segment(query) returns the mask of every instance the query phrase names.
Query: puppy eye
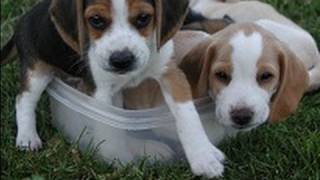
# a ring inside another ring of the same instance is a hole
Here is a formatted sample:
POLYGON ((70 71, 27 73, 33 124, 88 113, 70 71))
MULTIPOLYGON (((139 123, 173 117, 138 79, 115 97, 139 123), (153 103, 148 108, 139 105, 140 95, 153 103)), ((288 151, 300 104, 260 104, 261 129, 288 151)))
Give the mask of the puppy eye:
POLYGON ((134 25, 137 27, 135 28, 141 29, 147 26, 150 22, 152 18, 153 17, 149 14, 143 13, 141 14, 136 17, 134 25))
POLYGON ((97 15, 95 15, 91 17, 88 20, 89 24, 95 29, 100 30, 100 31, 106 29, 107 25, 108 25, 107 21, 103 18, 97 15))
POLYGON ((215 73, 216 78, 222 82, 226 83, 226 84, 230 82, 231 81, 231 77, 226 73, 222 71, 218 72, 215 73))
POLYGON ((274 76, 272 73, 268 72, 266 72, 262 73, 258 78, 258 81, 263 83, 266 82, 270 81, 274 76))

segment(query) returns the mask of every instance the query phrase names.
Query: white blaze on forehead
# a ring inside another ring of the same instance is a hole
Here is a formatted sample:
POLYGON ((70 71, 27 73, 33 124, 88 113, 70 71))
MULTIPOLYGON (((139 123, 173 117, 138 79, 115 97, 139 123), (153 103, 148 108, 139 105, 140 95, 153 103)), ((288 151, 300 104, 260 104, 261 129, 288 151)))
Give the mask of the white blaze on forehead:
POLYGON ((127 20, 128 22, 128 15, 129 17, 128 9, 127 0, 112 0, 112 4, 113 22, 114 24, 112 25, 124 26, 128 25, 127 20))
POLYGON ((231 47, 232 45, 233 51, 231 57, 232 62, 233 66, 233 72, 232 77, 233 79, 242 78, 250 78, 250 77, 255 79, 256 75, 257 68, 256 67, 258 60, 261 56, 263 47, 262 36, 258 32, 254 32, 249 35, 247 35, 242 31, 234 35, 230 42, 231 47))
POLYGON ((269 113, 269 103, 271 95, 266 91, 260 87, 256 80, 257 70, 257 64, 263 53, 263 39, 261 33, 255 32, 247 35, 242 30, 233 36, 230 41, 233 50, 231 55, 232 71, 232 79, 229 85, 218 94, 216 100, 217 107, 216 108, 216 113, 219 122, 226 126, 232 126, 233 122, 231 115, 232 109, 245 108, 249 108, 254 114, 252 121, 250 123, 252 128, 266 121, 269 113))

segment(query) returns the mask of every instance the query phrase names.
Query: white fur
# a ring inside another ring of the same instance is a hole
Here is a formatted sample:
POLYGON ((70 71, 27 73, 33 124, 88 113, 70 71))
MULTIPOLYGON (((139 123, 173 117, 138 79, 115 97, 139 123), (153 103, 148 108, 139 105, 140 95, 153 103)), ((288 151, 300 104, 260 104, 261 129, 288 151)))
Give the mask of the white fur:
POLYGON ((257 68, 257 63, 262 54, 262 49, 263 47, 261 34, 255 32, 247 37, 242 31, 234 35, 230 42, 233 49, 231 56, 232 66, 233 67, 232 78, 230 84, 217 95, 216 104, 216 112, 217 120, 222 124, 226 126, 232 126, 236 125, 232 121, 230 115, 232 108, 248 108, 254 112, 253 120, 249 126, 250 128, 255 127, 266 121, 268 117, 269 113, 269 105, 270 99, 272 95, 265 90, 259 86, 256 80, 257 68))
POLYGON ((97 88, 94 97, 107 103, 112 104, 112 97, 124 88, 137 86, 144 80, 148 78, 160 79, 160 78, 167 68, 167 64, 170 60, 172 56, 173 52, 173 42, 171 41, 167 42, 158 52, 156 48, 155 33, 152 39, 154 43, 148 48, 150 48, 149 57, 143 65, 139 67, 139 71, 137 71, 123 75, 115 75, 102 69, 100 65, 95 62, 98 62, 94 60, 95 54, 91 52, 89 52, 90 61, 90 65, 93 73, 93 76, 97 86, 97 88))
POLYGON ((92 43, 88 53, 89 58, 89 62, 92 72, 93 77, 96 83, 97 87, 94 97, 110 104, 112 103, 112 96, 124 88, 129 87, 136 86, 147 78, 152 78, 159 79, 165 70, 166 69, 166 65, 169 61, 173 53, 173 44, 171 40, 167 43, 158 51, 156 47, 156 33, 154 32, 152 36, 145 38, 140 35, 137 30, 132 27, 128 21, 128 8, 125 0, 112 0, 114 13, 114 18, 111 29, 104 34, 102 38, 92 43), (109 64, 108 60, 112 52, 125 49, 126 48, 132 51, 137 58, 137 70, 121 75, 104 70, 108 68, 109 64))
POLYGON ((97 90, 95 96, 97 99, 102 100, 108 103, 112 104, 112 96, 119 91, 128 84, 130 80, 137 76, 143 71, 147 68, 150 57, 151 51, 153 38, 146 39, 141 36, 138 31, 133 28, 128 21, 128 7, 125 0, 113 0, 112 2, 113 18, 113 22, 109 30, 99 39, 91 43, 91 45, 88 53, 89 59, 89 63, 91 68, 92 74, 97 86, 97 90), (109 58, 112 53, 116 51, 121 51, 127 48, 136 56, 137 60, 137 70, 123 75, 115 74, 105 69, 110 69, 109 64, 109 58))
POLYGON ((208 177, 213 177, 222 176, 223 171, 224 167, 222 163, 224 160, 224 155, 221 151, 211 144, 203 128, 198 114, 192 101, 190 101, 183 103, 178 103, 174 101, 172 97, 170 92, 166 86, 164 82, 159 82, 165 99, 171 111, 175 118, 176 122, 176 129, 184 150, 193 172, 197 175, 205 175, 208 177))
POLYGON ((25 91, 21 94, 17 96, 16 101, 16 117, 18 132, 17 131, 16 146, 20 148, 33 151, 40 149, 42 147, 42 143, 37 132, 36 127, 36 119, 35 111, 37 103, 40 98, 42 93, 45 89, 52 78, 52 74, 44 74, 32 71, 29 71, 28 74, 29 79, 28 86, 29 89, 25 91))

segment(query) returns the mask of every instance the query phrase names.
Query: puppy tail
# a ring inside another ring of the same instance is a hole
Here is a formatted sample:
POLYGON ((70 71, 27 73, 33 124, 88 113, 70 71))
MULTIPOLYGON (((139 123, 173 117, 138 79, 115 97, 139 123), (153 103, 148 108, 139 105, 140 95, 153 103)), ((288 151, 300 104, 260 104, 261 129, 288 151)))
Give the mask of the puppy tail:
POLYGON ((14 39, 14 35, 0 51, 0 65, 4 65, 12 61, 16 55, 17 53, 15 44, 14 39))

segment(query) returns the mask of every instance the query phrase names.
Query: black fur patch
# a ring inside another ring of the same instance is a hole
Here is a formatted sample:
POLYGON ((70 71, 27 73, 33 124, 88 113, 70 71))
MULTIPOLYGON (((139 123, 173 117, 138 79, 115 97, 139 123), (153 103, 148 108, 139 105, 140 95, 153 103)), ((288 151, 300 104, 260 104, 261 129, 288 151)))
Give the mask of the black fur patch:
MULTIPOLYGON (((34 8, 21 18, 16 28, 15 35, 15 41, 22 64, 22 69, 32 68, 33 64, 37 61, 41 60, 70 74, 74 76, 78 76, 82 77, 87 73, 88 69, 84 68, 86 63, 85 61, 80 61, 80 56, 63 41, 56 29, 52 21, 48 12, 51 0, 46 0, 34 6, 34 8)), ((71 30, 73 36, 75 36, 75 30, 71 30)), ((64 19, 68 19, 67 15, 64 19)))
POLYGON ((52 6, 49 10, 51 14, 56 20, 57 22, 61 27, 74 41, 78 41, 78 36, 77 17, 76 4, 76 0, 52 0, 52 6))
POLYGON ((184 21, 183 17, 184 18, 188 10, 189 1, 187 0, 162 0, 162 15, 161 34, 161 39, 162 41, 166 41, 172 37, 175 33, 175 31, 179 30, 182 23, 181 21, 184 21))
POLYGON ((186 25, 196 22, 200 22, 208 20, 209 19, 205 17, 201 14, 192 10, 191 11, 190 7, 188 13, 184 22, 184 25, 186 25))

